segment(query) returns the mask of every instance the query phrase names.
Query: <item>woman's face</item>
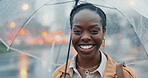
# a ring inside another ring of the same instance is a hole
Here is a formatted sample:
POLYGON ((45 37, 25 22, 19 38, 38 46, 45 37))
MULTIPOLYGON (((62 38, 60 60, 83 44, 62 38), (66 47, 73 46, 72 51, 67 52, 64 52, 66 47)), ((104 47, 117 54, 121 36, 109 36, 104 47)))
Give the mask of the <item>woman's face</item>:
POLYGON ((94 57, 94 54, 95 56, 97 52, 98 54, 98 49, 99 49, 102 43, 102 40, 104 36, 106 29, 103 30, 102 27, 102 23, 100 22, 101 18, 98 14, 93 11, 85 9, 83 10, 82 10, 75 14, 75 15, 72 22, 72 27, 73 25, 72 32, 72 43, 74 47, 78 53, 78 55, 83 56, 87 56, 87 57, 89 56, 94 57))

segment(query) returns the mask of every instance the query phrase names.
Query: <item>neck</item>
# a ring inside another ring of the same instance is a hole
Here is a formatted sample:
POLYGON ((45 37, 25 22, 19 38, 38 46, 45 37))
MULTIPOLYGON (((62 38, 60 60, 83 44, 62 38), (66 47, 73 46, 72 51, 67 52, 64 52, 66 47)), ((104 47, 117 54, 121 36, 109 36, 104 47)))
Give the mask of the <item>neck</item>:
POLYGON ((94 57, 90 58, 84 57, 78 55, 77 59, 77 63, 82 67, 87 69, 94 66, 98 65, 99 67, 101 60, 101 53, 99 52, 97 53, 96 53, 94 57))

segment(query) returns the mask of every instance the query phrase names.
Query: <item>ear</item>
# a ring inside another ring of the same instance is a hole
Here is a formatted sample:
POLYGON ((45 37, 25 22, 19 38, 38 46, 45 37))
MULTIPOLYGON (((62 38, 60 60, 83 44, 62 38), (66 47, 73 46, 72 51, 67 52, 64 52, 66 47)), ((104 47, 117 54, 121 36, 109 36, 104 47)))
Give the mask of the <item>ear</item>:
POLYGON ((104 28, 103 33, 103 37, 104 37, 106 30, 106 28, 104 28))
POLYGON ((71 42, 71 46, 74 47, 72 41, 71 42))

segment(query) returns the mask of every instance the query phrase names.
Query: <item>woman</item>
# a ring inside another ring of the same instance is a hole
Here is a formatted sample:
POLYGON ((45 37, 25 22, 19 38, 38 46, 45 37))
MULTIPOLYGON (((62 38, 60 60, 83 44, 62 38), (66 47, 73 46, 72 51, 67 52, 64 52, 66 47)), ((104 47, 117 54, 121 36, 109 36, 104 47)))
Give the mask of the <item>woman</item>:
MULTIPOLYGON (((74 57, 68 62, 68 69, 66 73, 66 78, 117 78, 116 66, 116 62, 109 57, 108 55, 103 52, 102 53, 99 49, 101 45, 104 45, 104 37, 106 30, 106 16, 104 12, 99 8, 89 3, 84 3, 86 4, 81 4, 77 6, 71 11, 70 18, 70 22, 72 30, 72 43, 74 47, 78 54, 74 57)), ((54 72, 54 73, 52 77, 55 78, 59 78, 64 77, 64 74, 65 64, 61 66, 54 72)), ((127 67, 120 66, 123 68, 122 71, 121 71, 124 78, 133 78, 135 77, 131 70, 127 67)))

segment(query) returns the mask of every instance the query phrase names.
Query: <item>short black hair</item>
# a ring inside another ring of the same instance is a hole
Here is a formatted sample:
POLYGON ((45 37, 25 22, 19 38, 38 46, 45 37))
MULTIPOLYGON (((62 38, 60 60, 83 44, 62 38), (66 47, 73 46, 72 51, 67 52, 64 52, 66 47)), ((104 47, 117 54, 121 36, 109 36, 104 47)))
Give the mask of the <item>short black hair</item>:
POLYGON ((73 8, 70 14, 70 20, 71 30, 72 28, 72 22, 75 14, 84 9, 88 9, 92 11, 94 11, 98 14, 100 14, 98 15, 102 18, 101 22, 103 26, 103 29, 106 28, 106 14, 98 7, 97 7, 90 3, 84 3, 79 5, 78 5, 73 8))

